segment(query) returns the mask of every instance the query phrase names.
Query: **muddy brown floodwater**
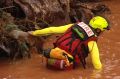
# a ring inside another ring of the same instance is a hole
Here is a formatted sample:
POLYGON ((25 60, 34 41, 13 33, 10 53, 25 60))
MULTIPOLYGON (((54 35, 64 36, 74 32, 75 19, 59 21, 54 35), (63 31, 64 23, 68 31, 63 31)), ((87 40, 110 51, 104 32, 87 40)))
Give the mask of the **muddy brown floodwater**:
MULTIPOLYGON (((94 70, 90 60, 88 59, 90 61, 87 61, 87 69, 83 69, 82 67, 76 68, 75 70, 63 71, 59 71, 51 70, 46 68, 45 63, 42 63, 42 59, 40 55, 33 55, 31 59, 24 59, 13 63, 5 60, 3 61, 1 58, 0 63, 0 79, 120 79, 120 25, 120 0, 105 0, 105 4, 108 5, 112 12, 112 14, 110 15, 108 15, 108 17, 112 23, 111 24, 112 27, 110 31, 107 31, 103 33, 100 37, 98 41, 98 45, 100 49, 100 53, 101 59, 103 65, 103 69, 101 70, 94 70)), ((49 43, 45 45, 47 46, 48 44, 50 47, 49 43)), ((50 40, 52 40, 51 38, 50 40)))

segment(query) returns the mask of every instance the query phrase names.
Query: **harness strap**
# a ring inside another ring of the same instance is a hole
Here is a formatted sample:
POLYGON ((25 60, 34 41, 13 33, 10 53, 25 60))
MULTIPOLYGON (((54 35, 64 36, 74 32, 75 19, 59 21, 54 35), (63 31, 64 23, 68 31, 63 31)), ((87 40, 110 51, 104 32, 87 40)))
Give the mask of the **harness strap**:
POLYGON ((79 54, 81 53, 77 54, 81 62, 83 67, 84 67, 85 70, 86 67, 86 63, 85 59, 82 54, 83 53, 79 54))
MULTIPOLYGON (((76 47, 76 48, 73 53, 73 55, 74 59, 77 54, 78 56, 80 61, 83 67, 86 68, 86 63, 84 54, 83 53, 85 52, 81 51, 80 53, 77 53, 79 45, 80 45, 80 41, 77 46, 76 47)), ((73 68, 75 68, 76 64, 75 59, 73 62, 73 68)))
MULTIPOLYGON (((58 42, 59 40, 60 39, 64 36, 71 32, 72 31, 68 31, 65 33, 55 41, 58 42)), ((61 40, 61 42, 62 42, 62 41, 61 40)))
POLYGON ((68 52, 69 51, 71 51, 72 45, 74 40, 76 39, 72 33, 71 38, 73 39, 69 40, 71 41, 67 43, 66 46, 70 45, 69 46, 68 52))
POLYGON ((72 37, 70 36, 58 42, 57 44, 59 44, 68 39, 72 37))

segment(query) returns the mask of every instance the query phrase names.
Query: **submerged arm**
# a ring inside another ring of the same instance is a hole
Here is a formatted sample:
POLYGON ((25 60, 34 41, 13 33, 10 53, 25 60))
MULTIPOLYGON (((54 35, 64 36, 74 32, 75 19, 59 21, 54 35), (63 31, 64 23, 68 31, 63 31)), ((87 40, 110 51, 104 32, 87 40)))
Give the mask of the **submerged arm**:
POLYGON ((99 50, 96 42, 95 41, 91 41, 88 43, 88 47, 91 55, 93 65, 95 69, 101 69, 102 67, 102 66, 99 55, 99 50))

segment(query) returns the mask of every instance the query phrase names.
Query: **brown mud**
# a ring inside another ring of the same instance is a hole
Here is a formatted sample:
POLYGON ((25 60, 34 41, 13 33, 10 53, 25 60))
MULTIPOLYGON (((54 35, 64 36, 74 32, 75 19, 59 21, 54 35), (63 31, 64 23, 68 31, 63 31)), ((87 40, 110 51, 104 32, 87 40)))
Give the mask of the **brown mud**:
MULTIPOLYGON (((42 58, 41 56, 34 54, 33 55, 31 59, 24 59, 13 63, 7 60, 1 59, 0 60, 0 79, 120 79, 120 43, 120 36, 119 38, 120 30, 120 19, 119 21, 120 15, 120 0, 104 0, 105 4, 111 9, 111 15, 108 15, 109 20, 110 18, 111 24, 111 30, 109 31, 104 32, 100 37, 98 41, 98 45, 100 49, 100 53, 101 59, 103 65, 103 69, 101 70, 94 70, 94 69, 91 63, 90 59, 89 57, 87 63, 87 67, 88 68, 84 69, 81 67, 76 68, 75 70, 59 71, 51 70, 46 68, 45 63, 42 63, 42 58)), ((50 41, 46 43, 45 46, 46 48, 53 45, 49 42, 53 41, 54 38, 47 40, 50 41)), ((44 62, 45 60, 45 59, 43 60, 44 62)))

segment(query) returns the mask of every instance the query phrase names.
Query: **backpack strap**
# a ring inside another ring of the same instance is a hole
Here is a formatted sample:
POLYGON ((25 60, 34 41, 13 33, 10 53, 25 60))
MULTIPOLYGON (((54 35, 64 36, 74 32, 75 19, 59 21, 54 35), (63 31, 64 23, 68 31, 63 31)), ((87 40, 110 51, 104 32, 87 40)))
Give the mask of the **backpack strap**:
POLYGON ((81 62, 84 69, 86 68, 86 64, 85 57, 84 57, 82 52, 78 54, 77 54, 80 60, 80 62, 81 62))
POLYGON ((81 40, 86 40, 90 37, 94 36, 95 34, 93 30, 90 28, 92 27, 90 27, 86 24, 84 22, 80 22, 76 24, 72 27, 72 31, 78 35, 81 40))

